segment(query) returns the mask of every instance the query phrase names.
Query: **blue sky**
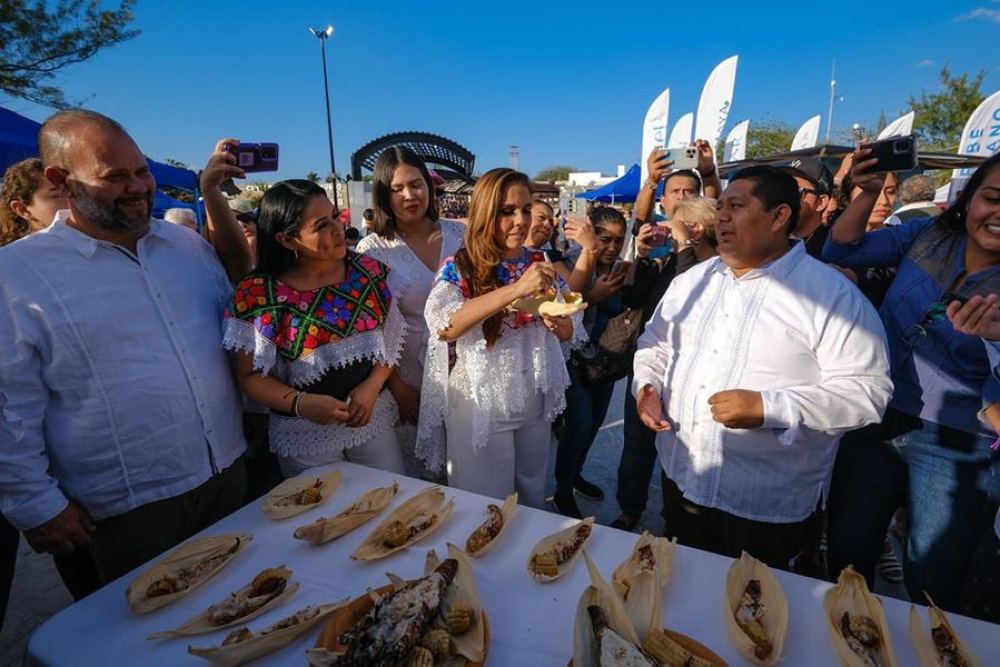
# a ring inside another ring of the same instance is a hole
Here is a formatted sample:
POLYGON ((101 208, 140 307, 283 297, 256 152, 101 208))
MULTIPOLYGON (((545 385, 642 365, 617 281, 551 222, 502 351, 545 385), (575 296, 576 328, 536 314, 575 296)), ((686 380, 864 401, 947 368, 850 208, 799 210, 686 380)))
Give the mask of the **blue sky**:
MULTIPOLYGON (((796 126, 814 114, 827 114, 831 60, 836 57, 838 90, 845 98, 835 107, 835 131, 856 122, 873 124, 883 108, 891 121, 912 93, 935 89, 941 65, 950 61, 953 72, 989 70, 983 91, 1000 90, 1000 4, 999 0, 882 2, 846 0, 824 4, 822 12, 805 2, 451 2, 388 2, 384 0, 307 2, 141 0, 136 11, 140 36, 64 73, 58 80, 70 98, 121 120, 150 157, 202 165, 217 138, 232 134, 245 141, 277 141, 282 147, 281 179, 329 171, 319 45, 306 27, 336 27, 328 46, 337 170, 346 174, 351 152, 371 139, 398 130, 422 130, 450 136, 477 154, 477 171, 508 164, 508 146, 520 145, 520 168, 532 174, 556 162, 606 172, 639 159, 641 122, 648 104, 663 87, 671 87, 671 124, 685 112, 695 110, 704 79, 718 62, 733 54, 741 55, 729 128, 740 120, 777 118, 796 126)), ((25 102, 4 100, 3 105, 41 121, 50 111, 25 102)))

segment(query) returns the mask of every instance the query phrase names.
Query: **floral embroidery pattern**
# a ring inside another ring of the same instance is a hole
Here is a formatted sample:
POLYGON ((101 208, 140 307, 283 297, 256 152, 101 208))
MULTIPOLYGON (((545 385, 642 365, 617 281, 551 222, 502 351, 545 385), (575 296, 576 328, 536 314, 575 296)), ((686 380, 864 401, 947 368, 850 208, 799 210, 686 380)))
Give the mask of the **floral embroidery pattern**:
POLYGON ((376 260, 364 255, 349 253, 346 280, 340 284, 300 292, 272 277, 257 273, 247 276, 237 287, 233 300, 225 317, 241 320, 252 325, 259 335, 274 343, 280 356, 287 361, 294 361, 329 343, 335 343, 352 335, 375 330, 385 323, 392 299, 386 280, 388 269, 376 260))
MULTIPOLYGON (((511 259, 503 259, 496 269, 501 285, 508 285, 519 280, 534 262, 545 261, 545 254, 540 251, 531 250, 524 248, 521 256, 511 259)), ((466 299, 472 298, 469 286, 465 278, 461 275, 456 266, 453 258, 449 258, 443 264, 439 270, 435 280, 449 282, 459 287, 466 299)), ((504 320, 505 328, 514 329, 520 329, 532 323, 536 320, 534 315, 520 311, 510 310, 504 320)), ((559 287, 565 291, 566 286, 559 280, 559 287)))

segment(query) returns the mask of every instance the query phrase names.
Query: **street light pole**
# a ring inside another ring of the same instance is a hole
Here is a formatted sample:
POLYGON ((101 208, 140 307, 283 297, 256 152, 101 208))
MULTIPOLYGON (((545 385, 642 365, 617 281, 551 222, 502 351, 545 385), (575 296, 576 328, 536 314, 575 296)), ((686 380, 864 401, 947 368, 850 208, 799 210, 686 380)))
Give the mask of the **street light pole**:
POLYGON ((320 40, 321 48, 321 55, 323 67, 323 75, 326 105, 327 122, 331 177, 333 178, 333 201, 335 209, 339 210, 338 194, 337 189, 337 180, 332 133, 332 129, 326 55, 325 54, 325 44, 327 39, 333 34, 334 30, 332 26, 328 26, 325 30, 318 30, 310 27, 309 31, 320 40))
POLYGON ((830 89, 830 95, 828 115, 828 123, 826 133, 826 144, 830 143, 833 124, 833 120, 834 106, 836 95, 835 64, 835 60, 834 58, 831 72, 830 89))

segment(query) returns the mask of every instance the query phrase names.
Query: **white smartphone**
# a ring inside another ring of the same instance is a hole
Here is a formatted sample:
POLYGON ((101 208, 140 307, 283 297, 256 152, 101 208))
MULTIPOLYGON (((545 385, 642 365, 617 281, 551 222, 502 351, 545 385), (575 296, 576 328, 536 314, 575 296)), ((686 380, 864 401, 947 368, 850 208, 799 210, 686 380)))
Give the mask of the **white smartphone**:
POLYGON ((672 170, 680 170, 684 169, 693 170, 697 169, 698 165, 698 148, 691 146, 675 147, 667 148, 668 154, 663 157, 673 160, 672 170))

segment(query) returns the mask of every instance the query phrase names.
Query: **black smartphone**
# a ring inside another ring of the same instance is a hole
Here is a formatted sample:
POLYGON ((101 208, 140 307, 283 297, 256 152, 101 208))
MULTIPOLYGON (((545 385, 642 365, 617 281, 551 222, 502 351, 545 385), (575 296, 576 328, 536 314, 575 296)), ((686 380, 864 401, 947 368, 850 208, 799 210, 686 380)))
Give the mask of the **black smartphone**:
POLYGON ((872 150, 870 155, 866 159, 876 159, 876 164, 869 170, 876 173, 881 173, 893 171, 908 171, 917 167, 917 154, 914 136, 910 136, 894 137, 869 143, 863 143, 860 147, 872 150))
POLYGON ((265 172, 278 170, 279 160, 279 147, 277 143, 240 143, 238 144, 225 144, 223 149, 237 157, 237 166, 247 172, 265 172))
POLYGON ((969 301, 970 297, 963 296, 953 292, 947 292, 940 298, 940 303, 945 305, 949 305, 954 301, 959 301, 961 305, 965 305, 969 301))

